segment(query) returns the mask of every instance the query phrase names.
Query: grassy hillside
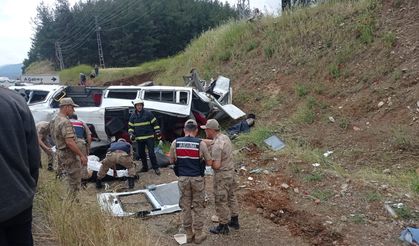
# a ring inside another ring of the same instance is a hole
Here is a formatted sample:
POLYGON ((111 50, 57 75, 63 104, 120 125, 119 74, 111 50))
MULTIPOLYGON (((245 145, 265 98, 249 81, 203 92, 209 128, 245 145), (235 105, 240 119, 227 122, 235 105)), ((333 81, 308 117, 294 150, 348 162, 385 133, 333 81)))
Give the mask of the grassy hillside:
POLYGON ((207 79, 222 74, 231 78, 233 83, 235 104, 249 112, 256 112, 261 123, 254 132, 278 132, 294 149, 290 155, 305 163, 323 161, 321 153, 329 149, 335 150, 335 161, 329 163, 343 175, 353 174, 363 179, 371 176, 418 191, 418 182, 413 169, 417 168, 415 135, 417 136, 416 109, 418 75, 417 63, 418 51, 413 45, 419 38, 412 33, 418 18, 414 13, 415 1, 401 1, 359 0, 355 1, 330 1, 311 8, 298 9, 278 17, 266 17, 257 22, 231 22, 217 29, 208 31, 190 44, 184 52, 172 58, 142 65, 138 69, 160 71, 154 77, 156 82, 166 84, 182 84, 181 76, 187 74, 192 67, 197 68, 203 78, 207 79), (399 166, 391 175, 382 174, 383 169, 399 166))

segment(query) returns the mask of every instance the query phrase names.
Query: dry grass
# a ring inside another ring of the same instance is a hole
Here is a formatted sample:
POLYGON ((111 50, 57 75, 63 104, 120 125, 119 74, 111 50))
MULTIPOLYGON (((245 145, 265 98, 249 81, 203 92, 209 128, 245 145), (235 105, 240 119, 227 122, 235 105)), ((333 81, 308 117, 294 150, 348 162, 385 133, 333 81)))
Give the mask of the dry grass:
MULTIPOLYGON (((52 238, 60 245, 149 245, 154 244, 149 233, 140 219, 136 218, 115 218, 101 212, 96 201, 96 195, 83 191, 79 195, 80 202, 74 202, 66 198, 65 188, 63 182, 55 180, 52 174, 41 169, 41 173, 34 208, 36 214, 45 220, 44 222, 49 229, 48 240, 52 238)), ((40 245, 44 245, 41 238, 36 238, 40 245)), ((36 236, 43 236, 39 232, 36 236)))

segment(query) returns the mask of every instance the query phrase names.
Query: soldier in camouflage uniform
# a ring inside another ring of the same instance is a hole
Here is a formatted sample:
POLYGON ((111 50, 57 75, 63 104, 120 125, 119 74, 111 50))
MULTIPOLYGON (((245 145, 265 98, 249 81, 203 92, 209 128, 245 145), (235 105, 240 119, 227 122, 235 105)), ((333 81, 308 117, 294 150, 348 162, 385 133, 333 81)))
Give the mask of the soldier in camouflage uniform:
POLYGON ((52 147, 49 140, 50 136, 50 131, 49 122, 45 121, 41 121, 36 124, 36 126, 37 132, 39 145, 42 150, 47 154, 48 160, 48 170, 51 171, 53 170, 53 152, 51 148, 52 147))
MULTIPOLYGON (((77 139, 76 138, 76 143, 78 147, 84 155, 88 156, 92 140, 91 132, 89 128, 85 122, 80 120, 78 120, 78 115, 74 114, 68 117, 74 129, 77 139)), ((87 166, 82 166, 82 179, 88 179, 89 175, 87 170, 87 166)), ((84 187, 87 184, 83 183, 84 187)))
POLYGON ((60 109, 57 115, 50 123, 51 133, 57 148, 57 158, 59 169, 62 173, 58 174, 64 176, 68 183, 68 188, 71 196, 75 196, 80 187, 81 181, 81 165, 87 165, 87 156, 81 152, 76 143, 76 136, 73 127, 68 118, 68 117, 74 113, 74 107, 78 107, 71 98, 62 98, 59 105, 60 109))
POLYGON ((214 170, 214 181, 213 179, 216 212, 219 219, 219 225, 210 229, 210 232, 216 234, 229 234, 229 226, 235 229, 240 229, 238 218, 238 206, 237 199, 235 195, 235 192, 237 188, 236 177, 232 160, 232 155, 233 147, 230 139, 219 131, 219 123, 214 119, 210 119, 205 126, 200 127, 205 130, 207 137, 213 141, 205 141, 209 146, 212 159, 212 167, 214 170))
POLYGON ((193 241, 198 244, 206 239, 206 234, 202 231, 204 222, 205 183, 204 177, 205 165, 202 161, 204 158, 210 165, 210 156, 206 144, 198 138, 196 136, 198 132, 198 127, 195 120, 188 120, 184 127, 185 137, 178 138, 172 142, 170 150, 170 160, 171 164, 174 164, 174 170, 177 177, 178 175, 178 182, 180 194, 180 198, 179 203, 182 210, 183 226, 187 235, 187 242, 190 243, 193 241), (192 211, 194 214, 194 221, 192 217, 192 211))

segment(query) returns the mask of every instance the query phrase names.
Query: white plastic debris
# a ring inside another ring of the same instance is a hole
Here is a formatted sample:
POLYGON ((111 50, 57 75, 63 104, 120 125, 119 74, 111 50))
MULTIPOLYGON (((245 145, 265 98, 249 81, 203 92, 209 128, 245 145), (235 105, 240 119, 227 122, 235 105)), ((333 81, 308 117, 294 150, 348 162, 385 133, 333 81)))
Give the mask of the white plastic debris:
POLYGON ((315 167, 319 167, 320 165, 320 163, 313 163, 312 166, 315 167))
POLYGON ((187 238, 186 234, 176 234, 175 233, 174 238, 179 245, 181 245, 187 243, 187 238))
POLYGON ((253 177, 248 177, 249 182, 250 181, 253 181, 253 177))
POLYGON ((384 104, 383 100, 382 102, 381 100, 378 104, 378 108, 381 108, 384 104))
POLYGON ((328 118, 330 122, 334 123, 335 121, 334 117, 330 116, 328 118))
POLYGON ((395 212, 393 208, 391 208, 389 204, 384 204, 385 209, 386 209, 393 218, 398 218, 398 216, 396 212, 395 212))
POLYGON ((219 217, 216 215, 212 215, 211 220, 212 222, 217 223, 219 222, 219 217))
POLYGON ((334 151, 327 151, 322 155, 325 157, 326 157, 330 156, 333 152, 334 151))

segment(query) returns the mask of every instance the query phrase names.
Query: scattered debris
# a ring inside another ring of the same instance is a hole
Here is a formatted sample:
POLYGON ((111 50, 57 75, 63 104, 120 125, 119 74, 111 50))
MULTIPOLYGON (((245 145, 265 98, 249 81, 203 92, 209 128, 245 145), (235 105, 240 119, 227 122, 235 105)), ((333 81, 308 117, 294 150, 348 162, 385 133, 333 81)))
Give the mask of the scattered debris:
POLYGON ((274 135, 264 140, 265 143, 272 149, 276 151, 280 150, 285 147, 285 144, 276 136, 274 135))
POLYGON ((211 217, 211 221, 215 223, 218 223, 219 221, 219 217, 216 215, 212 215, 211 217))
POLYGON ((383 169, 383 174, 390 174, 391 172, 391 170, 389 169, 385 169, 384 171, 383 169))
POLYGON ((396 203, 392 205, 394 207, 400 209, 404 207, 404 204, 402 203, 396 203))
POLYGON ((255 168, 251 170, 250 169, 249 174, 266 174, 266 175, 271 173, 272 172, 278 171, 273 168, 266 168, 268 169, 262 168, 255 168))
POLYGON ((381 108, 385 103, 382 101, 381 100, 378 104, 378 108, 381 108))
POLYGON ((394 210, 390 205, 386 203, 385 205, 384 203, 384 207, 389 213, 393 218, 398 218, 398 216, 396 212, 394 210))
POLYGON ((330 122, 334 123, 335 121, 334 117, 330 116, 328 118, 330 122))
POLYGON ((342 184, 341 187, 341 192, 340 190, 341 195, 344 195, 347 191, 349 186, 346 182, 345 184, 342 184))
POLYGON ((327 151, 322 155, 325 157, 326 157, 330 156, 333 152, 334 151, 327 151))
POLYGON ((186 234, 175 234, 174 237, 175 241, 180 245, 188 243, 187 242, 187 238, 186 234))
POLYGON ((353 126, 353 130, 356 131, 360 131, 362 129, 356 126, 353 126))
POLYGON ((253 181, 253 177, 248 177, 249 182, 250 181, 253 181))
POLYGON ((289 187, 289 185, 285 183, 282 183, 280 187, 286 189, 290 188, 289 187))
POLYGON ((299 193, 299 189, 298 188, 294 188, 293 191, 298 194, 299 193))
POLYGON ((320 163, 313 163, 312 166, 315 167, 319 167, 320 165, 320 163))

